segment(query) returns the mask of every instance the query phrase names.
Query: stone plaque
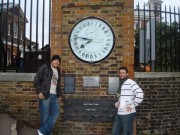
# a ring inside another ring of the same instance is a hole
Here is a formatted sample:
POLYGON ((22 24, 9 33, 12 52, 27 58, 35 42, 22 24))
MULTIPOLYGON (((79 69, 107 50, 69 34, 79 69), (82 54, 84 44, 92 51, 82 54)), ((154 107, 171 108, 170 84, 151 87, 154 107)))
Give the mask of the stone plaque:
POLYGON ((86 87, 100 87, 100 77, 98 76, 84 76, 83 79, 83 86, 86 87))
POLYGON ((117 111, 114 105, 116 101, 117 100, 111 99, 113 100, 107 99, 109 100, 105 99, 65 99, 64 106, 64 120, 79 121, 97 122, 110 122, 114 121, 115 113, 116 115, 117 111))
POLYGON ((75 77, 71 76, 65 76, 64 79, 64 93, 69 94, 76 92, 75 91, 75 77))
POLYGON ((116 94, 119 84, 119 77, 109 77, 108 86, 109 86, 108 91, 109 94, 116 94))

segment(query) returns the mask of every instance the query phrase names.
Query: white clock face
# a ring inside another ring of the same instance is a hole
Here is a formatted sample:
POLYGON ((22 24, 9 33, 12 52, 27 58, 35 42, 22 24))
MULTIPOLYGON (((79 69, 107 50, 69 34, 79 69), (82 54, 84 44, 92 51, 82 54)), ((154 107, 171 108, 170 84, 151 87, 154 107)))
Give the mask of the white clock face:
POLYGON ((93 17, 88 17, 90 18, 86 18, 80 21, 73 27, 69 36, 69 43, 71 50, 76 57, 82 61, 89 63, 96 63, 101 61, 108 57, 112 51, 114 47, 115 41, 115 37, 113 31, 111 27, 108 23, 101 19, 93 17))

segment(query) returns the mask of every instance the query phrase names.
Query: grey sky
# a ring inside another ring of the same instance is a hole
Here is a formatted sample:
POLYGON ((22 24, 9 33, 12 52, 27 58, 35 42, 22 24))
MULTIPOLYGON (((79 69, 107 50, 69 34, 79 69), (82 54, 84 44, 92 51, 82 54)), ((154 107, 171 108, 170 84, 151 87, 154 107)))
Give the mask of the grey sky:
MULTIPOLYGON (((179 6, 180 8, 180 0, 161 0, 163 1, 162 6, 163 8, 166 4, 167 7, 171 6, 172 10, 174 7, 174 5, 176 9, 178 9, 179 6)), ((138 1, 141 6, 145 3, 147 3, 148 0, 134 0, 134 5, 137 5, 138 3, 138 1)), ((168 7, 168 9, 169 9, 169 8, 168 7)), ((177 10, 176 10, 176 11, 177 11, 177 10)))
MULTIPOLYGON (((161 0, 163 1, 162 5, 161 9, 162 7, 162 11, 165 11, 165 4, 166 6, 166 11, 170 12, 168 11, 172 10, 170 11, 174 13, 174 9, 175 7, 175 11, 176 13, 180 12, 180 0, 161 0)), ((149 1, 147 0, 135 0, 134 3, 134 5, 135 9, 137 4, 138 6, 138 1, 141 9, 142 8, 143 8, 145 2, 145 4, 149 1)), ((176 21, 179 20, 179 16, 177 15, 171 14, 171 22, 174 22, 175 20, 176 17, 176 21)), ((170 23, 170 15, 168 12, 167 16, 167 20, 166 21, 170 23)), ((162 19, 163 17, 162 21, 165 21, 165 15, 166 14, 162 13, 162 19)), ((147 8, 146 6, 145 8, 147 8)))

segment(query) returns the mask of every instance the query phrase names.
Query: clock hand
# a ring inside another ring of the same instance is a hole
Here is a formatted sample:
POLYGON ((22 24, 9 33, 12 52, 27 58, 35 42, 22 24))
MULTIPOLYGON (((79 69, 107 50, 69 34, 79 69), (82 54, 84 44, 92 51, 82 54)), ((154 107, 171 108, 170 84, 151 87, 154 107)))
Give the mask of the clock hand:
POLYGON ((90 43, 91 41, 92 43, 92 39, 88 41, 88 43, 87 41, 85 45, 90 43))
POLYGON ((90 43, 91 41, 92 43, 92 39, 88 39, 90 40, 88 41, 84 44, 81 44, 81 48, 82 48, 86 47, 84 46, 90 43))
POLYGON ((105 40, 103 39, 93 39, 94 42, 103 42, 105 40))
POLYGON ((91 39, 83 37, 78 37, 76 38, 80 38, 84 40, 91 40, 91 39))
POLYGON ((102 41, 93 41, 95 40, 91 41, 97 43, 102 43, 102 41))

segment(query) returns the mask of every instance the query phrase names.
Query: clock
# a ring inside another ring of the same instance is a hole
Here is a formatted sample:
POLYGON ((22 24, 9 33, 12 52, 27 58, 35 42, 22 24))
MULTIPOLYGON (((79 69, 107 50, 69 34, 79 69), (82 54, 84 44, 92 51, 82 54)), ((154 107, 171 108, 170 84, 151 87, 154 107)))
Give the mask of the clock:
POLYGON ((81 20, 75 24, 70 32, 69 39, 68 38, 70 48, 73 54, 80 60, 87 63, 97 63, 102 61, 108 57, 111 53, 114 47, 115 43, 115 36, 113 30, 109 24, 104 20, 96 17, 89 17, 81 20))

